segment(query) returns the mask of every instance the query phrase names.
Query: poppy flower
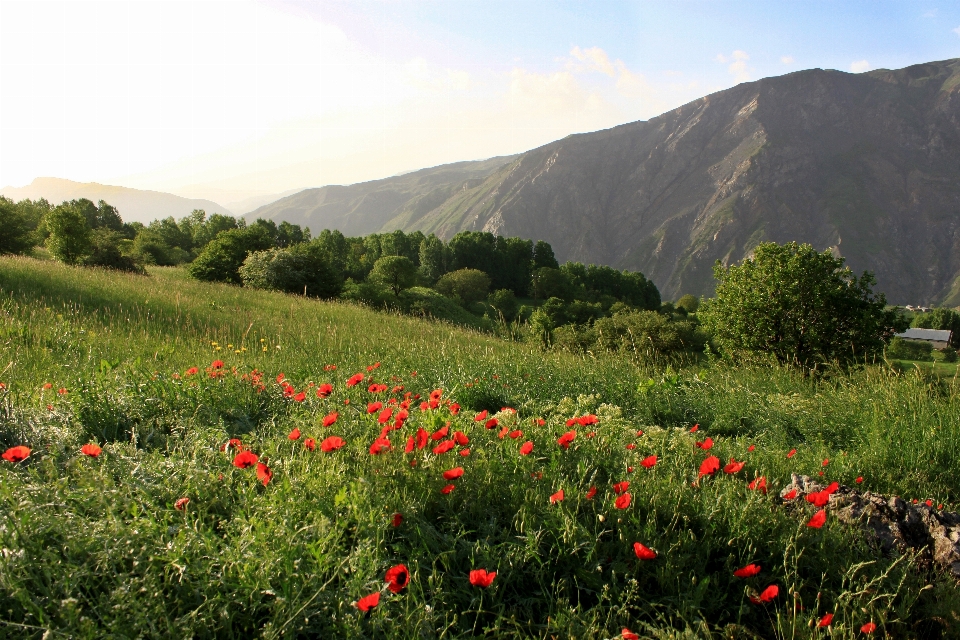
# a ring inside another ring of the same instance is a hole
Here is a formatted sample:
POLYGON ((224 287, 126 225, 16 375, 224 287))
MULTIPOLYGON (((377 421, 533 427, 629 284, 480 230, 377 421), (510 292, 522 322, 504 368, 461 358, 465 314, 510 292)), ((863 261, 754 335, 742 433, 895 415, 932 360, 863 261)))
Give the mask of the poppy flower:
POLYGON ((332 394, 333 389, 332 385, 328 383, 325 383, 318 386, 316 390, 316 396, 319 398, 325 398, 332 394))
POLYGON ((306 438, 304 442, 305 448, 310 451, 314 451, 316 447, 316 442, 314 438, 306 438))
POLYGON ((827 613, 818 621, 817 627, 821 628, 829 626, 832 622, 834 615, 833 613, 827 613))
POLYGON ((821 464, 822 464, 822 467, 827 467, 829 464, 829 459, 824 459, 821 464))
POLYGON ((464 433, 460 431, 456 431, 453 436, 454 441, 461 446, 465 446, 469 444, 469 438, 464 433))
POLYGON ((931 499, 927 499, 924 504, 928 507, 932 507, 933 505, 933 503, 931 499))
POLYGON ((745 462, 737 462, 734 458, 730 458, 730 462, 723 467, 723 471, 728 474, 734 474, 742 470, 745 465, 745 462))
POLYGON ((181 497, 175 501, 174 506, 176 510, 181 510, 181 511, 185 510, 186 506, 190 501, 190 497, 181 497))
POLYGON ((469 448, 462 448, 458 453, 461 457, 466 457, 470 455, 471 451, 469 448))
POLYGON ((367 612, 378 605, 380 600, 380 592, 376 592, 357 600, 357 608, 363 612, 367 612))
POLYGON ((401 563, 387 570, 384 578, 390 591, 397 594, 405 588, 409 582, 409 572, 406 566, 401 563))
POLYGON ((595 486, 591 486, 591 488, 586 492, 585 497, 588 499, 592 499, 596 496, 597 490, 595 486))
POLYGON ((711 449, 714 443, 711 437, 707 437, 704 441, 695 443, 697 448, 699 448, 703 450, 707 450, 711 449))
POLYGON ((323 417, 322 423, 323 427, 329 427, 333 425, 337 421, 338 417, 338 412, 332 412, 323 417))
POLYGON ((652 455, 645 458, 641 461, 641 465, 645 468, 649 469, 656 465, 658 459, 657 455, 652 455))
POLYGON ((779 595, 779 587, 776 585, 770 585, 761 592, 758 597, 751 596, 750 599, 753 603, 758 604, 771 602, 773 600, 779 595))
POLYGON ((49 383, 44 383, 43 387, 41 387, 45 390, 47 390, 52 389, 53 385, 54 384, 47 382, 49 383))
POLYGON ((839 489, 839 482, 832 482, 824 491, 829 495, 836 493, 839 489))
POLYGON ((392 518, 392 526, 396 528, 397 527, 399 527, 403 520, 403 516, 399 513, 395 513, 392 518))
POLYGON ((288 439, 294 441, 298 440, 301 436, 301 432, 298 428, 294 428, 288 435, 288 439))
POLYGON ((631 500, 631 493, 626 492, 621 495, 617 497, 614 504, 617 509, 625 509, 629 507, 631 500))
POLYGON ((446 495, 450 493, 455 489, 455 485, 453 484, 448 484, 442 488, 441 491, 442 494, 446 495))
POLYGON ((627 468, 627 473, 633 473, 635 467, 629 466, 627 468))
POLYGON ((17 463, 29 457, 31 450, 29 447, 21 445, 12 447, 6 450, 2 456, 3 459, 13 463, 17 463))
POLYGON ((761 476, 756 478, 748 484, 748 488, 751 490, 759 491, 766 495, 767 491, 767 485, 765 476, 761 476))
POLYGON ((613 485, 613 488, 616 495, 619 495, 623 493, 628 489, 630 485, 630 481, 623 481, 613 485))
POLYGON ((388 407, 382 410, 378 416, 378 423, 383 424, 389 421, 393 413, 393 409, 388 407))
POLYGON ((708 475, 711 475, 720 469, 720 460, 715 456, 710 456, 704 460, 700 466, 698 478, 708 475))
POLYGON ((285 378, 285 374, 281 371, 276 377, 276 381, 278 384, 282 383, 285 378))
POLYGON ((478 569, 476 570, 471 570, 469 574, 469 580, 472 585, 484 588, 488 588, 494 580, 498 572, 488 572, 484 569, 478 569))
POLYGON ((784 500, 788 500, 787 501, 795 499, 797 496, 798 492, 799 491, 795 488, 790 491, 782 496, 784 500))
POLYGON ((807 494, 804 499, 808 502, 819 508, 825 506, 828 502, 830 498, 830 494, 824 490, 807 494))
POLYGON ((100 455, 102 451, 101 447, 95 444, 92 443, 81 446, 81 453, 87 456, 96 458, 100 455))
POLYGON ((449 424, 432 433, 429 437, 433 440, 438 441, 444 438, 448 435, 449 431, 449 424))
POLYGON ((623 640, 639 640, 639 636, 627 628, 623 628, 621 632, 621 636, 623 640))
POLYGON ((224 367, 224 362, 221 360, 216 360, 211 363, 211 368, 216 369, 220 369, 224 367))
POLYGON ((492 429, 498 426, 499 423, 497 418, 491 418, 485 422, 485 427, 488 429, 492 429))
POLYGON ((826 514, 825 510, 821 509, 806 523, 806 527, 817 528, 821 528, 826 521, 826 514))
POLYGON ((756 575, 761 571, 761 567, 758 565, 752 563, 734 571, 733 574, 736 577, 744 579, 752 577, 756 575))
POLYGON ((563 434, 559 437, 557 441, 559 445, 565 449, 568 449, 571 443, 575 440, 577 433, 574 429, 563 434))
POLYGON ((877 625, 871 621, 863 625, 860 629, 861 632, 865 634, 871 634, 877 629, 877 625))
POLYGON ((511 439, 517 439, 523 435, 523 432, 520 430, 513 430, 508 434, 511 439))
POLYGON ((266 487, 272 478, 273 473, 269 466, 262 462, 257 463, 257 469, 256 471, 258 480, 260 480, 265 487, 266 487))
POLYGON ((248 468, 258 463, 258 456, 252 452, 248 451, 242 451, 234 457, 232 464, 236 467, 242 469, 248 468))
POLYGON ((521 446, 519 450, 520 454, 525 456, 530 454, 533 451, 534 445, 531 441, 525 441, 521 446))
POLYGON ((448 440, 439 444, 431 450, 436 455, 440 455, 447 452, 451 451, 455 446, 455 442, 452 440, 448 440))
POLYGON ((537 472, 533 472, 531 473, 531 477, 536 480, 542 479, 543 475, 543 471, 539 471, 537 472))
POLYGON ((692 433, 694 433, 699 430, 699 426, 700 425, 696 424, 689 430, 691 434, 692 433))
POLYGON ((369 453, 372 455, 378 455, 383 452, 389 450, 391 447, 390 439, 382 435, 374 440, 369 449, 369 453))
POLYGON ((294 401, 298 402, 302 402, 305 400, 306 394, 306 393, 302 391, 298 393, 293 397, 294 401))
POLYGON ((444 471, 442 475, 444 479, 449 481, 455 479, 462 477, 464 473, 464 469, 461 467, 458 467, 445 471, 444 471))
POLYGON ((555 493, 550 496, 550 504, 554 504, 564 499, 564 492, 562 489, 555 493))
POLYGON ((503 426, 499 433, 498 434, 498 438, 502 440, 506 436, 509 431, 510 430, 508 426, 503 426))
POLYGON ((859 484, 863 482, 863 478, 862 476, 858 476, 855 480, 856 483, 859 484))
POLYGON ((228 448, 234 448, 240 451, 244 450, 241 440, 236 438, 232 438, 222 445, 219 450, 224 451, 228 448))
POLYGON ((540 418, 534 418, 532 421, 535 425, 539 426, 543 426, 547 423, 544 419, 540 418))
POLYGON ((487 418, 488 412, 487 410, 483 410, 483 411, 475 415, 474 420, 475 422, 479 422, 483 421, 487 418))
POLYGON ((791 449, 789 453, 788 451, 787 457, 788 459, 791 458, 796 455, 797 451, 796 449, 791 449))
POLYGON ((415 440, 413 436, 409 436, 403 453, 407 454, 412 453, 415 447, 415 440))
POLYGON ((652 560, 657 557, 657 553, 648 547, 639 542, 635 542, 633 545, 634 551, 639 560, 652 560))
POLYGON ((383 406, 382 402, 376 401, 378 402, 368 403, 366 410, 367 414, 372 414, 377 412, 381 410, 383 406))
POLYGON ((636 447, 637 446, 633 443, 630 443, 626 445, 626 449, 630 450, 634 450, 636 447))
POLYGON ((324 452, 332 452, 337 450, 345 445, 345 441, 341 438, 336 436, 331 436, 324 439, 321 443, 321 450, 324 452))
POLYGON ((357 373, 349 378, 346 383, 346 387, 354 387, 362 381, 364 377, 364 373, 357 373))
POLYGON ((426 445, 428 441, 429 435, 423 428, 418 428, 416 435, 417 443, 417 449, 422 450, 426 445))
POLYGON ((747 451, 749 452, 753 452, 755 449, 755 445, 752 445, 752 444, 748 447, 747 451))

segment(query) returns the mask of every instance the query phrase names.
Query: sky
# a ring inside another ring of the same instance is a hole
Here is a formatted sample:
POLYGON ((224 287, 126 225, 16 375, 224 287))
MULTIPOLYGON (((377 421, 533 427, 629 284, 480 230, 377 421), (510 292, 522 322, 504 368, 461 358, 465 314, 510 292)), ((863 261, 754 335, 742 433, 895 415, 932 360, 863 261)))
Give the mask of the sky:
POLYGON ((960 3, 936 1, 714 1, 522 0, 126 1, 120 2, 0 0, 0 186, 24 186, 40 175, 163 191, 226 202, 301 188, 359 182, 444 163, 519 153, 573 133, 593 131, 652 117, 707 94, 748 81, 818 67, 856 73, 960 56, 960 3))

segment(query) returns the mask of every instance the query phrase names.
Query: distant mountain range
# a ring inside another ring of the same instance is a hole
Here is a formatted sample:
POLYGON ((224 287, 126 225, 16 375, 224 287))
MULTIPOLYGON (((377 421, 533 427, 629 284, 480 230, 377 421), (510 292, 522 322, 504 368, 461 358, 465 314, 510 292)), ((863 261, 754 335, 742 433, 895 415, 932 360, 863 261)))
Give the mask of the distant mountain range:
POLYGON ((24 187, 6 187, 0 190, 0 194, 15 201, 26 199, 34 200, 44 198, 52 204, 59 204, 64 201, 83 198, 96 202, 102 199, 117 208, 124 221, 147 223, 153 220, 171 216, 178 218, 185 216, 195 209, 203 209, 209 215, 216 213, 227 215, 233 215, 230 210, 210 200, 185 198, 169 193, 90 183, 83 183, 57 178, 41 177, 24 187))
POLYGON ((313 229, 337 228, 350 236, 395 229, 431 231, 446 239, 462 230, 483 230, 550 241, 559 259, 598 263, 644 271, 670 300, 686 293, 711 294, 713 262, 734 263, 745 258, 759 241, 802 241, 845 257, 854 271, 872 270, 891 303, 960 303, 960 59, 860 74, 814 69, 742 84, 710 95, 652 119, 593 133, 573 135, 517 156, 441 166, 374 182, 306 190, 259 208, 246 216, 287 220, 313 229))

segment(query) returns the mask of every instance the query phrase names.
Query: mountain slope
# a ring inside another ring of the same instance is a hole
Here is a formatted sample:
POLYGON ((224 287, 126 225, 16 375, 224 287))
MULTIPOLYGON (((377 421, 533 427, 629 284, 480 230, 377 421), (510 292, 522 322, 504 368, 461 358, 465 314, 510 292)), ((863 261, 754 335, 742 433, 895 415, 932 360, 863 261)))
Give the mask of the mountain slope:
POLYGON ((811 70, 744 84, 706 97, 645 122, 632 123, 601 132, 572 136, 530 151, 477 186, 452 199, 412 224, 398 217, 393 224, 448 237, 459 230, 474 229, 548 240, 561 260, 599 262, 644 271, 669 299, 685 293, 708 294, 712 288, 711 268, 716 259, 726 264, 744 259, 759 240, 800 241, 844 255, 854 270, 871 269, 892 302, 933 301, 946 295, 960 267, 960 61, 954 60, 854 75, 835 71, 811 70))
POLYGON ((64 201, 83 198, 96 202, 102 199, 117 208, 124 221, 146 223, 170 216, 179 218, 188 214, 195 209, 203 209, 209 215, 216 213, 232 215, 226 208, 212 201, 203 199, 190 199, 168 193, 92 183, 81 183, 59 178, 39 177, 25 187, 6 187, 0 190, 0 194, 15 201, 26 199, 34 200, 43 198, 52 204, 58 204, 64 201))
POLYGON ((477 186, 496 169, 516 158, 509 156, 478 161, 454 163, 412 172, 384 179, 346 186, 335 185, 305 190, 260 207, 244 216, 250 221, 261 218, 285 221, 311 228, 315 233, 325 228, 338 229, 347 235, 363 235, 379 231, 392 220, 402 221, 395 223, 409 226, 416 223, 424 214, 437 208, 460 191, 477 186))

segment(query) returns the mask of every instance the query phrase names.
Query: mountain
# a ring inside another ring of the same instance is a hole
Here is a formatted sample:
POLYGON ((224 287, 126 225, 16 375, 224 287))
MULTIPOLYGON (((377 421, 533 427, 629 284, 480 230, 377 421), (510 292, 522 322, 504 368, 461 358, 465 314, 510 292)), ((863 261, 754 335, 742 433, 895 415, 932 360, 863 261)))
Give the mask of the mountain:
POLYGON ((178 218, 185 216, 195 209, 204 209, 208 215, 215 213, 233 215, 228 209, 212 201, 203 199, 189 199, 168 193, 92 183, 81 183, 59 178, 45 178, 41 177, 24 187, 6 187, 0 190, 0 194, 15 201, 26 199, 36 200, 42 198, 53 204, 58 204, 64 201, 83 198, 96 202, 102 199, 116 208, 125 222, 135 222, 148 223, 153 220, 171 216, 178 218))
POLYGON ((286 221, 308 227, 315 233, 323 229, 338 229, 347 235, 364 235, 386 229, 393 230, 432 211, 465 190, 476 188, 497 169, 514 160, 517 156, 507 156, 478 161, 459 162, 406 173, 388 178, 346 186, 334 185, 304 190, 253 210, 244 216, 249 222, 259 218, 286 221))

